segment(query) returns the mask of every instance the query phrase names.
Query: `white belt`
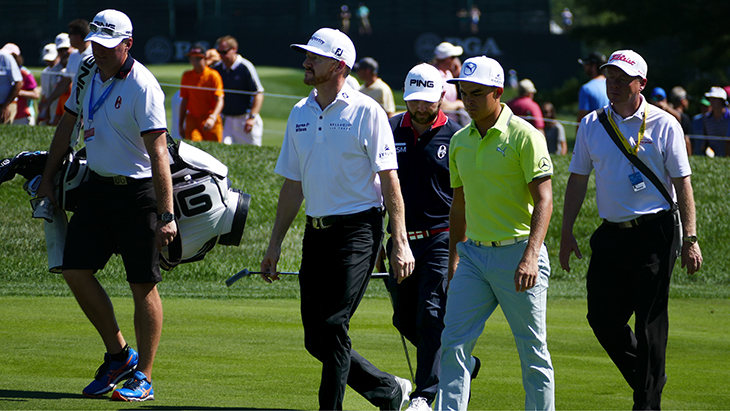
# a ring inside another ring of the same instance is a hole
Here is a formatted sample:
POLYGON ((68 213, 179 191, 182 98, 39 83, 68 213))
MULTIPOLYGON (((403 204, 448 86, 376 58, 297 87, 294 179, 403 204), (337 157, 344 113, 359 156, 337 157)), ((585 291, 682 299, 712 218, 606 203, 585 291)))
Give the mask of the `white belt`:
POLYGON ((474 244, 478 246, 493 247, 500 247, 517 244, 528 239, 530 236, 519 236, 521 237, 516 237, 497 242, 493 241, 481 241, 471 240, 474 244))

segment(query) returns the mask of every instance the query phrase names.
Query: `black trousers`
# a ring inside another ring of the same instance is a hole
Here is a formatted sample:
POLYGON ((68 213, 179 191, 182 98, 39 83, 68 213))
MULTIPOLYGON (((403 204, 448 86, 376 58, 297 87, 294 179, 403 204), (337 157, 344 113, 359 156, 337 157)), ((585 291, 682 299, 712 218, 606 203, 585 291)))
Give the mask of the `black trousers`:
POLYGON ((622 229, 604 222, 589 240, 593 251, 587 275, 588 307, 587 318, 598 340, 633 390, 634 410, 660 410, 662 390, 666 382, 665 362, 668 333, 668 299, 671 275, 676 258, 673 253, 673 242, 681 240, 674 238, 673 218, 671 212, 666 215, 633 228, 622 229), (635 317, 635 331, 630 328, 628 322, 633 313, 635 317))
POLYGON ((383 237, 383 217, 381 213, 369 212, 338 223, 324 229, 316 229, 307 224, 303 242, 303 254, 299 277, 301 293, 301 313, 304 330, 305 346, 309 353, 322 362, 322 371, 319 398, 320 410, 342 410, 346 384, 350 386, 375 406, 381 406, 391 401, 398 393, 399 386, 392 375, 381 371, 351 348, 351 341, 348 335, 350 321, 366 290, 383 237))
MULTIPOLYGON (((388 287, 393 299, 394 310, 393 324, 417 349, 417 367, 415 377, 416 390, 411 394, 412 398, 425 397, 430 405, 437 394, 440 371, 441 347, 441 334, 444 328, 444 318, 446 306, 446 293, 448 273, 448 254, 449 232, 443 232, 428 238, 409 241, 416 262, 413 274, 399 284, 393 276, 389 278, 388 287)), ((392 248, 392 243, 388 241, 388 253, 392 248)))

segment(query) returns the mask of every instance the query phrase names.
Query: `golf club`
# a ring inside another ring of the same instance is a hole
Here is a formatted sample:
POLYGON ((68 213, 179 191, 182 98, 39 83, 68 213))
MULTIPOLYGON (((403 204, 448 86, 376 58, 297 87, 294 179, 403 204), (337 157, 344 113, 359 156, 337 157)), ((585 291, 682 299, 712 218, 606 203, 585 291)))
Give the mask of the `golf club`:
MULTIPOLYGON (((251 271, 247 269, 243 269, 236 274, 232 276, 225 281, 225 284, 229 287, 241 278, 249 276, 253 274, 264 274, 264 272, 258 271, 251 271)), ((390 274, 386 272, 387 273, 372 273, 371 278, 387 278, 390 274)), ((299 275, 299 272, 279 272, 278 275, 299 275)))

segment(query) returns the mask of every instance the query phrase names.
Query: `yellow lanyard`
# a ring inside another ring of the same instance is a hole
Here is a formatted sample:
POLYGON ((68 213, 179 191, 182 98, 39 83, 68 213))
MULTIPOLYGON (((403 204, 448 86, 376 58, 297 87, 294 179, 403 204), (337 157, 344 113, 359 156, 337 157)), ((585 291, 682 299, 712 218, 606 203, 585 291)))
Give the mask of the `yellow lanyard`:
POLYGON ((638 134, 637 141, 636 145, 632 148, 630 144, 621 132, 610 114, 607 116, 611 125, 614 129, 619 138, 628 152, 636 156, 642 139, 645 132, 647 114, 649 107, 648 103, 646 105, 643 117, 643 121, 638 134))

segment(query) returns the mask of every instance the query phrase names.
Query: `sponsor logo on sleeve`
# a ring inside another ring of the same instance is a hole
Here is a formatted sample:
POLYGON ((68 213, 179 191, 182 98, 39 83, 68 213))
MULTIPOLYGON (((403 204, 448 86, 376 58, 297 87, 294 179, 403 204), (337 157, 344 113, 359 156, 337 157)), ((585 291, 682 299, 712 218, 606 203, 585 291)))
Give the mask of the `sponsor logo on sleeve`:
POLYGON ((549 171, 551 168, 551 164, 549 160, 545 157, 542 157, 539 161, 538 166, 540 170, 545 171, 549 171))
POLYGON ((394 150, 388 145, 386 144, 383 149, 383 151, 378 154, 378 158, 381 159, 383 159, 391 156, 395 154, 394 150))

